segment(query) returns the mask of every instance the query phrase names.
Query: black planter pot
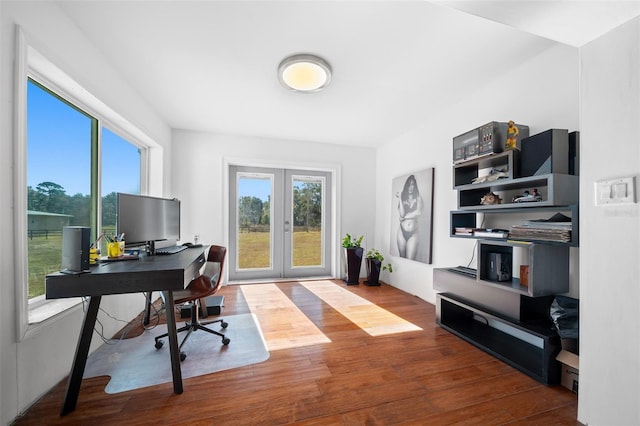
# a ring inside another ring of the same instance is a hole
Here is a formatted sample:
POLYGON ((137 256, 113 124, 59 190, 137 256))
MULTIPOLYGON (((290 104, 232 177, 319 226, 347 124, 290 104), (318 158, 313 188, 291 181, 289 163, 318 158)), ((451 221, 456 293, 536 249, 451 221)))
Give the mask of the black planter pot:
POLYGON ((346 248, 347 275, 344 281, 348 285, 355 285, 359 284, 359 279, 364 249, 360 247, 361 248, 346 248))
POLYGON ((379 277, 381 269, 381 261, 375 259, 371 259, 367 258, 366 260, 367 280, 364 281, 364 283, 369 286, 380 286, 379 277))

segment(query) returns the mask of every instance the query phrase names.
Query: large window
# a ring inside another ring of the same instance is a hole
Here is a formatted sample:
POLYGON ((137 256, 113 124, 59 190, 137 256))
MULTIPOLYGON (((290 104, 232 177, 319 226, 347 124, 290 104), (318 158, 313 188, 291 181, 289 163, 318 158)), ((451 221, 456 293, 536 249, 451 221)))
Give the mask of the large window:
POLYGON ((101 147, 101 192, 102 196, 101 213, 102 233, 114 234, 116 227, 116 195, 118 191, 133 194, 140 194, 141 172, 141 152, 139 148, 107 128, 103 126, 102 130, 101 147))
POLYGON ((30 300, 44 295, 45 274, 60 270, 61 258, 61 235, 63 226, 74 225, 91 227, 93 241, 102 232, 113 232, 115 226, 116 192, 140 193, 141 171, 141 149, 101 124, 101 120, 89 114, 34 80, 29 78, 27 85, 27 210, 28 296, 30 300))

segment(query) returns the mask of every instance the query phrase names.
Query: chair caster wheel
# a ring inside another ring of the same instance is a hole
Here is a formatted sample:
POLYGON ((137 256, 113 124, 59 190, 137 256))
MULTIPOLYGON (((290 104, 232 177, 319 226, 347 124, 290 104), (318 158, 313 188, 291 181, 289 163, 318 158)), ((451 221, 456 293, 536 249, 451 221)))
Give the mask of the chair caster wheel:
POLYGON ((223 346, 224 344, 225 346, 229 344, 230 343, 230 339, 226 337, 222 339, 223 346))
POLYGON ((155 348, 158 349, 162 348, 164 343, 164 341, 162 340, 157 340, 155 343, 155 348))
POLYGON ((185 352, 180 352, 180 356, 179 354, 180 360, 181 362, 185 360, 187 356, 185 352))
POLYGON ((221 324, 222 328, 226 329, 227 328, 229 324, 226 322, 222 321, 221 324))

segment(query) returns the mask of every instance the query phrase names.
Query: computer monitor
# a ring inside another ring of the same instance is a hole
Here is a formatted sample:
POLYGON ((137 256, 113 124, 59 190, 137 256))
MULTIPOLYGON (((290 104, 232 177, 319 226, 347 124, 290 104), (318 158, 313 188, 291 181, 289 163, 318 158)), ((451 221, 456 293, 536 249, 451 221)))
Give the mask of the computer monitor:
POLYGON ((117 193, 117 234, 123 234, 127 246, 138 246, 145 245, 153 250, 155 243, 160 241, 177 242, 180 238, 180 201, 176 199, 169 199, 140 195, 117 193))

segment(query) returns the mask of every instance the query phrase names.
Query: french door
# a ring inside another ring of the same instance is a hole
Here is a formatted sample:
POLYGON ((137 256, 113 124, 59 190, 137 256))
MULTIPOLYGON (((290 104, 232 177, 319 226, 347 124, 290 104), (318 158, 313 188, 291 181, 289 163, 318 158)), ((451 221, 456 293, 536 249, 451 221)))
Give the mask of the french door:
POLYGON ((331 176, 329 172, 231 166, 229 176, 229 238, 229 280, 297 278, 315 276, 331 276, 330 232, 331 228, 331 176))

